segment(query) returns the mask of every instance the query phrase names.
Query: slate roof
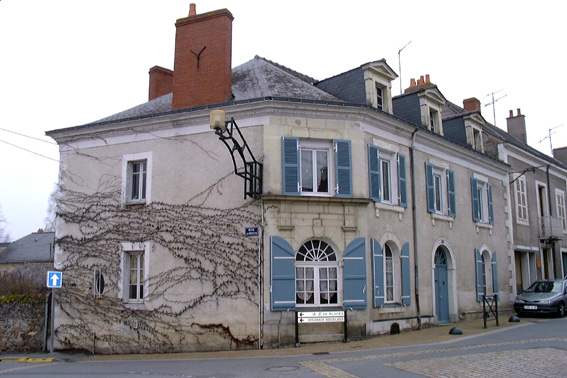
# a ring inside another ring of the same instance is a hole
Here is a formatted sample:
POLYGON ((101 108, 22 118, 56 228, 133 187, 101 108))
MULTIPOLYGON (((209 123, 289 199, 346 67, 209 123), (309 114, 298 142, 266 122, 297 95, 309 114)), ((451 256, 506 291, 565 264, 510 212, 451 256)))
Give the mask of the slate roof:
POLYGON ((53 251, 55 236, 55 232, 46 232, 42 233, 33 233, 22 238, 8 245, 0 254, 0 264, 5 263, 30 263, 53 262, 53 251))
MULTIPOLYGON (((289 98, 331 101, 342 101, 336 97, 313 85, 317 80, 261 57, 255 56, 252 60, 232 69, 232 86, 233 100, 236 101, 267 97, 285 97, 289 98)), ((103 123, 167 112, 172 110, 172 93, 168 94, 121 112, 99 120, 92 123, 103 123)))
MULTIPOLYGON (((543 153, 523 142, 519 139, 494 125, 487 122, 483 125, 483 131, 500 140, 503 142, 511 144, 543 160, 560 167, 567 169, 566 166, 557 160, 543 153)), ((449 119, 475 112, 468 112, 463 108, 451 102, 447 101, 442 110, 443 114, 443 120, 449 119)))

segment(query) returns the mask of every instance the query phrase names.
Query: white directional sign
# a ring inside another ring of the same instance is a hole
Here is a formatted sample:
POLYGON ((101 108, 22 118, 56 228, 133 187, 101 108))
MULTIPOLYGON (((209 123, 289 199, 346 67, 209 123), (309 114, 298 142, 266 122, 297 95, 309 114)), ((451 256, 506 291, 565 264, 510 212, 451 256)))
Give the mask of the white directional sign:
POLYGON ((298 323, 315 323, 338 322, 344 322, 344 311, 319 311, 317 312, 298 312, 298 323))
POLYGON ((62 286, 62 272, 58 272, 51 271, 47 272, 47 287, 50 288, 61 288, 62 286))

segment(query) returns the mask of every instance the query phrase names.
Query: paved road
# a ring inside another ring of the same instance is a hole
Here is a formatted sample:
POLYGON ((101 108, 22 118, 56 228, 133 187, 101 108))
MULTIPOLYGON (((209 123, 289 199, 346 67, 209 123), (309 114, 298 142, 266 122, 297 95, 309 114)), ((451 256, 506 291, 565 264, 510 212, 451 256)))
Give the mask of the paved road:
POLYGON ((559 319, 538 319, 534 322, 526 320, 513 327, 501 327, 494 331, 471 336, 463 336, 439 343, 411 345, 411 338, 418 340, 419 331, 396 336, 406 337, 410 341, 404 346, 355 350, 351 344, 348 351, 333 351, 322 347, 318 353, 314 347, 294 349, 292 355, 285 355, 289 350, 272 351, 264 353, 240 353, 231 355, 205 354, 200 358, 167 359, 174 356, 137 356, 137 360, 114 357, 83 358, 75 362, 25 363, 5 358, 0 364, 0 377, 148 377, 223 378, 246 377, 288 378, 295 377, 319 378, 436 377, 484 378, 489 377, 567 377, 567 318, 559 319), (217 359, 205 356, 222 356, 217 359))

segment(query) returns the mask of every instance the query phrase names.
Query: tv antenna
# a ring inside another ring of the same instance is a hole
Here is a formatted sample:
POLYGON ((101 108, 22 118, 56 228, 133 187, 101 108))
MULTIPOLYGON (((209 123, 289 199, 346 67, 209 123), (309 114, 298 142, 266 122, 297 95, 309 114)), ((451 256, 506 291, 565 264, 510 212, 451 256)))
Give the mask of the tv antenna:
POLYGON ((564 124, 562 124, 548 129, 548 135, 540 140, 538 143, 541 144, 545 139, 549 139, 551 155, 552 157, 553 155, 552 139, 551 136, 556 133, 551 131, 564 126, 564 124))
POLYGON ((402 81, 401 64, 401 53, 412 41, 410 40, 407 44, 398 51, 399 70, 400 86, 400 94, 402 94, 402 81))
POLYGON ((494 95, 503 91, 504 90, 501 90, 487 94, 486 97, 491 97, 491 102, 490 102, 487 104, 485 104, 485 107, 491 105, 492 105, 493 109, 493 122, 494 126, 496 126, 495 107, 495 103, 501 99, 507 96, 507 94, 495 99, 494 95))

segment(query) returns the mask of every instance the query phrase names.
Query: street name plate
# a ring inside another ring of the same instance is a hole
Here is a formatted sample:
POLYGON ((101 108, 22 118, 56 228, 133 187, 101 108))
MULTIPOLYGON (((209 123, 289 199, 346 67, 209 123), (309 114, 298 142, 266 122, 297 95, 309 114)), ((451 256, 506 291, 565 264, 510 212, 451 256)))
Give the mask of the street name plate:
POLYGON ((298 312, 298 323, 315 323, 338 322, 344 322, 344 311, 319 311, 317 312, 298 312))

